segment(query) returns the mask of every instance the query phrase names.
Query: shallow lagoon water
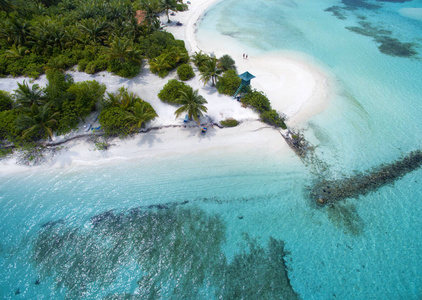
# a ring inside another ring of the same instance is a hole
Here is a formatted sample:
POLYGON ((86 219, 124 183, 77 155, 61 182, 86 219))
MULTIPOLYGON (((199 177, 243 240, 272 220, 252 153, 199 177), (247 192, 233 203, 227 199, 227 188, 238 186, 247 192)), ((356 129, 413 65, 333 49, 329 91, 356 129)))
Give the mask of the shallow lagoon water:
MULTIPOLYGON (((52 299, 69 298, 102 299, 111 294, 135 294, 141 297, 168 299, 252 298, 275 299, 280 294, 292 299, 295 294, 304 299, 419 299, 422 295, 422 236, 419 231, 422 226, 422 169, 412 172, 395 182, 367 195, 345 201, 333 207, 318 208, 308 197, 310 187, 318 176, 312 163, 303 164, 296 156, 280 157, 273 153, 219 153, 209 151, 192 155, 181 155, 137 161, 122 161, 100 166, 86 166, 1 177, 0 185, 0 268, 0 298, 52 299)), ((318 1, 314 4, 307 1, 223 1, 208 12, 199 29, 231 35, 258 52, 286 50, 297 51, 308 60, 324 67, 336 76, 338 92, 325 112, 314 117, 301 127, 307 139, 317 146, 316 156, 329 167, 323 176, 337 178, 393 161, 413 150, 421 148, 422 134, 421 125, 422 66, 419 54, 409 58, 388 55, 380 51, 373 36, 365 36, 345 28, 359 26, 362 20, 392 32, 392 36, 406 43, 416 43, 415 50, 421 51, 421 22, 401 15, 402 7, 422 6, 421 0, 404 3, 362 2, 382 6, 378 9, 356 8, 339 10, 345 19, 325 10, 333 6, 347 7, 352 1, 318 1), (279 28, 265 35, 269 25, 279 28)))

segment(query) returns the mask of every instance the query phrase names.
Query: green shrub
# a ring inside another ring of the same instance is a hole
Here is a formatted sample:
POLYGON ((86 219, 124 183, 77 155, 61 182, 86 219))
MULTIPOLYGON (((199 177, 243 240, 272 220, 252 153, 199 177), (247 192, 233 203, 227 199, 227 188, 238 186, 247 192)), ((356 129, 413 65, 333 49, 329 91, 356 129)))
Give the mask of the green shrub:
POLYGON ((181 91, 188 92, 193 89, 188 85, 186 85, 186 84, 175 79, 172 79, 167 82, 159 93, 158 96, 161 101, 168 103, 177 104, 177 103, 176 99, 179 98, 180 94, 181 91))
MULTIPOLYGON (((140 39, 139 43, 142 54, 150 59, 157 57, 162 54, 164 50, 174 46, 180 47, 181 43, 176 41, 171 33, 160 31, 156 31, 152 33, 152 34, 140 39)), ((183 48, 185 48, 184 43, 183 44, 183 48)))
POLYGON ((80 120, 77 110, 75 101, 68 99, 63 102, 59 117, 57 121, 57 127, 56 132, 60 135, 65 134, 76 128, 80 120))
POLYGON ((126 78, 132 78, 138 75, 141 69, 141 64, 135 62, 129 61, 122 62, 118 59, 114 59, 109 61, 107 70, 112 73, 119 76, 126 78))
POLYGON ((177 73, 179 77, 180 80, 185 81, 190 79, 194 77, 195 75, 195 74, 192 67, 188 64, 181 64, 177 69, 177 73))
POLYGON ((218 81, 216 85, 216 87, 219 93, 231 96, 236 92, 241 83, 241 79, 238 76, 235 70, 227 70, 218 81))
POLYGON ((177 11, 184 11, 188 10, 188 5, 184 3, 177 3, 176 6, 177 11))
POLYGON ((103 110, 99 115, 99 119, 101 127, 106 135, 113 136, 126 136, 130 133, 130 129, 127 125, 126 115, 126 111, 122 108, 118 106, 114 106, 103 110))
POLYGON ((224 120, 220 122, 221 125, 225 127, 234 127, 238 125, 240 123, 236 120, 231 118, 224 120))
POLYGON ((69 75, 67 75, 62 72, 58 70, 50 70, 46 72, 46 76, 48 81, 48 83, 44 91, 48 100, 53 102, 54 106, 60 111, 62 104, 65 100, 69 98, 67 91, 69 87, 73 84, 73 78, 69 75))
POLYGON ((2 140, 6 139, 10 141, 14 141, 19 140, 21 135, 21 131, 17 129, 16 124, 15 126, 16 120, 19 116, 19 115, 16 110, 6 110, 1 112, 0 113, 0 140, 2 140))
POLYGON ((11 95, 7 92, 0 90, 0 112, 8 110, 11 110, 13 105, 13 101, 11 95))
POLYGON ((62 104, 61 111, 58 121, 57 132, 60 134, 68 133, 70 130, 75 129, 79 122, 81 120, 92 112, 95 108, 96 104, 103 101, 106 88, 104 84, 100 84, 96 81, 86 81, 72 84, 67 91, 67 97, 62 104))
POLYGON ((84 70, 87 74, 94 74, 98 72, 106 70, 108 66, 108 61, 105 59, 106 58, 101 56, 96 59, 96 60, 89 62, 86 66, 84 70))
POLYGON ((249 105, 255 108, 258 112, 263 113, 263 112, 271 110, 271 105, 269 100, 265 95, 263 92, 255 90, 247 92, 244 97, 241 98, 241 102, 247 105, 249 105))
POLYGON ((86 68, 90 61, 90 60, 85 58, 78 61, 78 71, 83 72, 87 69, 86 68))
POLYGON ((67 91, 72 97, 76 105, 77 114, 83 117, 87 115, 95 109, 97 103, 102 101, 104 97, 106 86, 97 82, 98 81, 92 80, 94 81, 87 81, 75 83, 71 85, 67 91))
POLYGON ((272 110, 263 112, 260 117, 261 117, 261 120, 267 124, 278 127, 280 127, 283 129, 287 129, 287 127, 285 123, 283 118, 273 109, 272 110))

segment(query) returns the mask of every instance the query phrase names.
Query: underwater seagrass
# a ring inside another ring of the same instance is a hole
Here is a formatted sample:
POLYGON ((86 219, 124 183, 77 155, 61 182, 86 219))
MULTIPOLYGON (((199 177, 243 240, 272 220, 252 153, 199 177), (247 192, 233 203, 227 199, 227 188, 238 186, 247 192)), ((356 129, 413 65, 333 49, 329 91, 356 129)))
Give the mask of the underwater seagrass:
POLYGON ((33 260, 42 278, 52 276, 55 280, 57 288, 64 288, 68 299, 86 298, 113 283, 123 266, 137 262, 142 272, 138 282, 139 290, 136 295, 126 294, 109 294, 109 299, 130 299, 138 297, 142 299, 198 299, 204 293, 215 294, 215 298, 223 297, 227 299, 238 294, 247 299, 258 298, 263 299, 293 299, 298 298, 290 284, 284 260, 284 242, 270 238, 267 249, 257 246, 255 242, 248 242, 249 250, 236 254, 232 262, 228 262, 222 250, 226 234, 225 226, 219 215, 209 215, 199 208, 173 205, 154 205, 151 209, 137 208, 115 214, 112 210, 92 217, 89 225, 82 229, 69 227, 65 222, 52 222, 41 228, 33 246, 33 260))

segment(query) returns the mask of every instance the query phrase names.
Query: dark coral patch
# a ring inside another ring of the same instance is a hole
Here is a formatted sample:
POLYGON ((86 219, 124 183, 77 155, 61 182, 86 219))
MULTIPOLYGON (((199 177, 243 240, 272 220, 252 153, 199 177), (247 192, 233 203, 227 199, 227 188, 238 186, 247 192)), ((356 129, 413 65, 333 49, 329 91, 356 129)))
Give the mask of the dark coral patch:
POLYGON ((372 26, 369 22, 361 21, 358 23, 362 26, 358 27, 357 26, 349 27, 345 28, 349 30, 358 34, 374 38, 374 41, 381 44, 378 47, 381 52, 387 55, 401 57, 413 57, 419 53, 413 48, 417 45, 413 43, 404 43, 399 40, 395 38, 389 37, 392 35, 392 31, 387 30, 379 28, 372 26))
POLYGON ((380 9, 382 6, 374 4, 371 4, 364 0, 342 0, 342 3, 349 7, 354 8, 360 8, 372 10, 380 9))
POLYGON ((405 43, 401 42, 397 39, 389 37, 384 36, 376 37, 375 41, 382 44, 378 46, 378 47, 381 52, 388 55, 392 56, 405 57, 412 57, 418 54, 414 49, 414 46, 417 44, 411 43, 405 43))
POLYGON ((345 10, 341 7, 337 6, 333 6, 326 9, 325 10, 325 11, 330 12, 332 12, 334 16, 341 20, 343 20, 347 19, 346 16, 343 11, 345 10))

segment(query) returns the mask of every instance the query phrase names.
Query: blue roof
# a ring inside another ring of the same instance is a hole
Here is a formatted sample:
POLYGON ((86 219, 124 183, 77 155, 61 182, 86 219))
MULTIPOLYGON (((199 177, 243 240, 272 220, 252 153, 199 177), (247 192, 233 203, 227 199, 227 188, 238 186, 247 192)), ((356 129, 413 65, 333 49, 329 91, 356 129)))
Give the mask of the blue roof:
POLYGON ((247 71, 237 76, 240 77, 242 80, 247 81, 248 81, 256 77, 247 71))

